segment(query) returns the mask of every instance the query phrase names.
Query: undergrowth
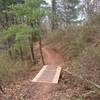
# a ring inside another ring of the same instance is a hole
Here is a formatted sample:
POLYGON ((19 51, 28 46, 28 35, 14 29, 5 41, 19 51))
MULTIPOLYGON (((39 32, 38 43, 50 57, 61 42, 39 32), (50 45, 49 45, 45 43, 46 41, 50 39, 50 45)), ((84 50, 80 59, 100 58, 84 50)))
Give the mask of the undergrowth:
POLYGON ((33 66, 31 62, 27 60, 23 61, 19 59, 15 60, 11 59, 8 57, 7 56, 7 52, 6 51, 2 51, 1 53, 0 51, 0 80, 3 81, 12 81, 17 80, 24 79, 28 76, 29 72, 29 69, 30 71, 33 66))
POLYGON ((91 18, 91 21, 87 23, 84 23, 84 25, 70 25, 65 29, 60 29, 52 33, 48 33, 47 37, 49 38, 43 42, 47 41, 46 43, 60 50, 64 57, 64 60, 67 65, 65 66, 67 67, 74 73, 78 75, 91 80, 95 82, 100 85, 100 17, 95 17, 97 18, 91 18), (70 64, 69 65, 66 63, 70 62, 70 64))

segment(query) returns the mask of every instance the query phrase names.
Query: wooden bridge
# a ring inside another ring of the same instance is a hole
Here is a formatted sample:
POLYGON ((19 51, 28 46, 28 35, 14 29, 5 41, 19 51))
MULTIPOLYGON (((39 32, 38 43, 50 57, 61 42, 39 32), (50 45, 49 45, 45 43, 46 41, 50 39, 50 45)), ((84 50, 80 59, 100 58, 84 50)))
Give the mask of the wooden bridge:
POLYGON ((61 71, 61 66, 59 65, 44 65, 40 71, 32 81, 33 82, 47 83, 53 83, 57 84, 58 82, 61 71))

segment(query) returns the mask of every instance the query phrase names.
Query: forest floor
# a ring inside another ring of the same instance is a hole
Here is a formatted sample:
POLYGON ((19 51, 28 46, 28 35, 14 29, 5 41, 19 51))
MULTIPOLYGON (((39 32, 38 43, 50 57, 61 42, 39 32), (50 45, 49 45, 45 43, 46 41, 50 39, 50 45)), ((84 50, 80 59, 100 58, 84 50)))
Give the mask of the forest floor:
MULTIPOLYGON (((76 77, 64 71, 61 72, 61 76, 58 84, 54 84, 40 83, 32 83, 31 81, 36 75, 40 69, 39 65, 35 66, 37 67, 32 68, 32 70, 29 75, 26 79, 20 80, 16 82, 13 82, 9 85, 4 88, 5 94, 4 94, 0 92, 0 100, 100 100, 100 92, 96 92, 99 90, 87 82, 76 77)), ((47 56, 47 61, 49 61, 49 63, 54 63, 54 59, 56 61, 59 60, 58 61, 62 60, 58 57, 59 56, 60 55, 55 52, 55 53, 49 50, 49 53, 47 49, 46 51, 49 56, 48 58, 47 56), (59 58, 60 59, 57 59, 57 57, 59 58)))

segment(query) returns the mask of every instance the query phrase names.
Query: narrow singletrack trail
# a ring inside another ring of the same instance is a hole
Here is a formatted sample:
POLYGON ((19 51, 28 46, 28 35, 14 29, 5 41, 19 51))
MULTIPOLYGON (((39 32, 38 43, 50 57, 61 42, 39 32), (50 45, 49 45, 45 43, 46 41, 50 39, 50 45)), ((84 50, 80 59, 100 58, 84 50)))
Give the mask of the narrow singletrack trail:
MULTIPOLYGON (((56 49, 52 48, 42 48, 43 56, 44 54, 45 63, 48 65, 53 65, 50 67, 54 67, 58 66, 63 63, 63 57, 61 55, 56 49)), ((51 91, 53 87, 53 84, 47 83, 43 83, 41 88, 41 86, 38 86, 38 90, 41 92, 38 96, 38 99, 36 100, 48 100, 44 97, 42 96, 47 95, 48 95, 49 91, 51 91)), ((48 76, 48 78, 49 78, 49 77, 48 76)))
POLYGON ((44 54, 45 63, 48 65, 59 65, 63 63, 63 57, 61 55, 56 49, 52 48, 44 48, 46 47, 42 48, 43 56, 44 54))

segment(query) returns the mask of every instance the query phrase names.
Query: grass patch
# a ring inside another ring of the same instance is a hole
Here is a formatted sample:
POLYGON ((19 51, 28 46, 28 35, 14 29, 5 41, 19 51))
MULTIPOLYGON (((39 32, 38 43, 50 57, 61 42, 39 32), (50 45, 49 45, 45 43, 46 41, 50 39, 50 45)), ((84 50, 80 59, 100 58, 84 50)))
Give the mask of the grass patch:
POLYGON ((20 79, 22 78, 23 79, 28 76, 26 75, 30 72, 29 71, 32 67, 32 63, 28 61, 23 61, 23 63, 20 59, 14 60, 13 59, 11 60, 8 56, 7 58, 7 53, 3 51, 1 52, 0 53, 0 80, 5 81, 10 81, 20 79))

